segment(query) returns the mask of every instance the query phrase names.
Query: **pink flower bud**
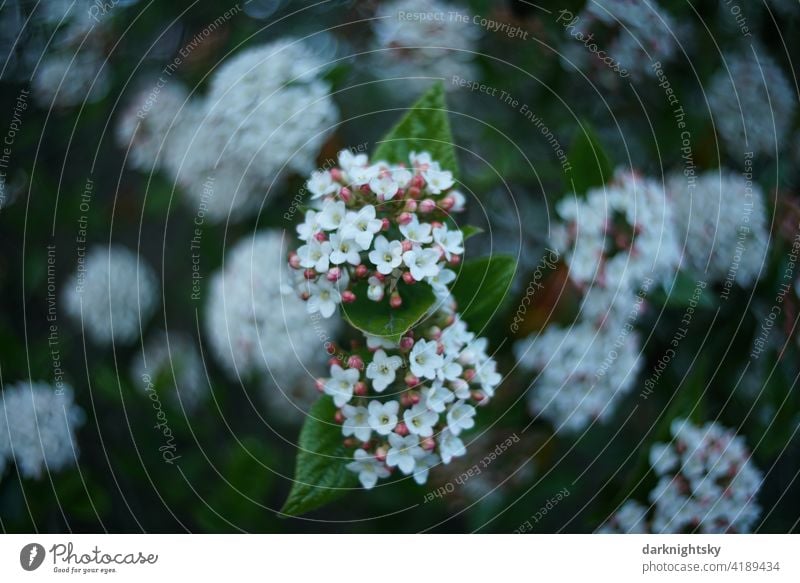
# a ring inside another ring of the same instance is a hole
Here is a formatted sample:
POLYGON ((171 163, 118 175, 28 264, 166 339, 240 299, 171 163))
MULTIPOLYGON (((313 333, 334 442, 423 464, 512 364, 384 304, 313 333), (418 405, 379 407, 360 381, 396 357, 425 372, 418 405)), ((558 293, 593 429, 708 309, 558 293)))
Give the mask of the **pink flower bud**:
POLYGON ((408 200, 405 206, 405 210, 408 212, 416 212, 418 205, 416 201, 414 200, 408 200))
POLYGON ((474 369, 468 369, 464 371, 462 376, 467 382, 471 382, 476 374, 474 369))
POLYGON ((418 386, 420 381, 418 377, 411 373, 408 373, 404 379, 405 384, 410 388, 418 386))
POLYGON ((354 447, 358 444, 354 438, 349 437, 345 439, 344 439, 343 443, 345 447, 350 448, 354 447))
POLYGON ((414 187, 421 189, 424 186, 425 182, 424 178, 421 174, 417 174, 412 177, 410 184, 413 188, 414 187))
POLYGON ((370 188, 368 184, 363 184, 365 185, 360 186, 359 190, 364 193, 368 194, 371 192, 370 188))
POLYGON ((381 230, 386 231, 390 229, 391 223, 388 218, 383 218, 382 221, 382 225, 381 230))
POLYGON ((318 276, 316 272, 313 268, 309 268, 304 271, 304 275, 305 279, 310 280, 314 279, 318 276))
POLYGON ((380 272, 375 271, 373 274, 373 276, 381 282, 384 282, 385 280, 385 275, 380 273, 380 272))
POLYGON ((421 191, 419 187, 411 186, 411 187, 407 189, 407 195, 412 199, 416 199, 420 197, 421 191))
POLYGON ((414 340, 413 336, 405 336, 401 338, 400 345, 401 350, 411 350, 414 344, 414 340))
POLYGON ((442 355, 444 352, 444 346, 441 342, 437 342, 437 354, 442 355))
POLYGON ((316 389, 320 392, 324 392, 325 379, 321 378, 319 378, 315 380, 315 385, 316 389))
POLYGON ((347 367, 360 370, 364 368, 364 364, 363 359, 357 355, 353 355, 348 358, 347 363, 347 367))
POLYGON ((341 170, 337 167, 333 167, 330 171, 331 178, 335 181, 340 181, 342 177, 341 170))
POLYGON ((441 329, 437 326, 432 326, 429 331, 429 333, 430 337, 438 341, 440 338, 442 333, 441 329))
POLYGON ((440 201, 439 205, 442 210, 447 211, 451 210, 455 204, 455 200, 452 196, 448 196, 440 201))
POLYGON ((402 248, 403 252, 409 251, 413 249, 413 245, 412 241, 408 240, 404 240, 402 243, 402 248))
POLYGON ((290 254, 289 261, 289 266, 294 269, 300 269, 300 258, 297 254, 293 252, 293 254, 290 254))
POLYGON ((341 293, 341 298, 343 303, 352 303, 356 301, 356 296, 353 292, 349 290, 346 290, 341 293))
POLYGON ((342 187, 339 192, 339 195, 342 201, 346 202, 344 203, 349 203, 352 197, 351 192, 351 190, 346 187, 342 187))
POLYGON ((341 410, 337 410, 334 416, 334 421, 339 424, 342 424, 344 421, 344 416, 341 410))
POLYGON ((310 293, 307 291, 303 291, 302 293, 301 291, 300 297, 302 300, 307 301, 309 298, 310 297, 310 293))
POLYGON ((406 272, 402 273, 402 278, 405 283, 410 285, 415 283, 416 281, 413 277, 409 270, 406 272))
POLYGON ((454 266, 458 265, 461 261, 461 256, 459 255, 452 255, 449 263, 454 266))
POLYGON ((332 267, 326 275, 326 279, 331 282, 336 282, 341 276, 341 271, 339 267, 332 267))
POLYGON ((413 392, 410 397, 413 404, 415 404, 419 403, 421 399, 421 395, 417 392, 413 392))
POLYGON ((318 232, 314 235, 315 239, 319 241, 319 242, 323 242, 327 240, 327 236, 324 232, 320 231, 321 232, 318 232))
POLYGON ((441 228, 443 225, 444 224, 440 221, 433 221, 429 224, 431 224, 432 228, 441 228))
POLYGON ((476 401, 476 402, 480 402, 484 400, 485 396, 483 392, 479 391, 472 391, 471 394, 472 399, 476 401))
MULTIPOLYGON (((328 359, 328 366, 340 365, 340 360, 336 357, 332 357, 328 359)), ((332 352, 328 352, 331 353, 332 355, 332 352)))
POLYGON ((395 292, 391 294, 390 301, 390 305, 391 307, 396 309, 402 306, 402 299, 399 294, 400 293, 395 292))
POLYGON ((368 390, 366 384, 362 381, 358 381, 360 382, 357 382, 354 388, 354 394, 358 396, 364 396, 366 395, 368 390))
POLYGON ((445 327, 449 327, 451 325, 455 322, 455 314, 450 314, 447 318, 445 323, 445 327))
POLYGON ((419 211, 423 213, 430 213, 436 209, 436 203, 431 199, 425 199, 419 203, 419 211))
POLYGON ((412 404, 410 399, 410 395, 407 393, 402 393, 400 397, 400 402, 402 407, 410 407, 412 404))
POLYGON ((387 452, 386 448, 384 446, 378 447, 375 452, 375 459, 380 462, 384 462, 386 460, 387 452))
POLYGON ((422 440, 421 440, 420 444, 424 450, 428 451, 432 451, 435 447, 435 442, 433 438, 431 437, 427 437, 422 440))
POLYGON ((411 214, 407 212, 403 212, 398 216, 397 221, 399 225, 405 225, 411 222, 413 218, 411 214))
POLYGON ((358 278, 363 278, 368 274, 368 270, 367 266, 363 264, 359 264, 355 269, 355 276, 358 278))
POLYGON ((396 426, 394 432, 403 437, 408 435, 410 433, 405 423, 401 421, 396 426))

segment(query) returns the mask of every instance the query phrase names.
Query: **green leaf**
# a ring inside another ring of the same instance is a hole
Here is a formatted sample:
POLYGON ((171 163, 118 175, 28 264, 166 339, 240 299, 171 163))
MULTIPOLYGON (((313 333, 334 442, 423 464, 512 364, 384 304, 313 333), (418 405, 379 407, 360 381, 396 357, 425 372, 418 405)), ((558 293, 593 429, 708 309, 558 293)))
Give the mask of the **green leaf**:
POLYGON ((367 294, 368 286, 366 282, 360 282, 352 288, 358 300, 350 304, 341 304, 343 316, 351 325, 368 334, 383 337, 398 343, 402 336, 413 326, 424 317, 436 300, 432 288, 426 282, 418 282, 412 285, 401 283, 397 286, 397 290, 402 300, 402 305, 398 308, 392 308, 389 303, 388 297, 380 302, 375 302, 368 299, 367 294))
POLYGON ((458 310, 462 318, 469 326, 471 331, 479 334, 499 309, 510 288, 516 269, 516 262, 513 257, 506 255, 495 255, 465 262, 462 266, 451 290, 458 304, 458 310))
POLYGON ((442 168, 453 172, 454 176, 458 176, 458 168, 451 130, 447 114, 444 85, 439 81, 418 100, 394 128, 381 140, 373 156, 373 160, 384 160, 394 163, 408 163, 410 151, 427 151, 440 163, 442 168))
POLYGON ((710 288, 697 286, 699 281, 684 271, 679 271, 672 283, 670 289, 666 290, 659 288, 653 292, 652 297, 654 303, 671 308, 685 308, 690 306, 691 302, 696 302, 694 307, 707 308, 714 308, 716 305, 710 288))
POLYGON ((583 195, 591 188, 602 186, 610 180, 613 174, 613 167, 602 147, 591 125, 584 121, 578 131, 569 153, 569 160, 571 167, 572 182, 571 186, 576 194, 583 195))
POLYGON ((471 237, 480 234, 484 232, 484 229, 473 225, 464 225, 461 229, 465 241, 471 237))
POLYGON ((323 396, 312 407, 301 430, 293 485, 281 512, 287 515, 298 516, 320 507, 345 494, 348 490, 357 486, 356 474, 347 469, 345 465, 351 461, 352 451, 343 446, 343 438, 340 425, 334 422, 336 408, 331 397, 323 396))

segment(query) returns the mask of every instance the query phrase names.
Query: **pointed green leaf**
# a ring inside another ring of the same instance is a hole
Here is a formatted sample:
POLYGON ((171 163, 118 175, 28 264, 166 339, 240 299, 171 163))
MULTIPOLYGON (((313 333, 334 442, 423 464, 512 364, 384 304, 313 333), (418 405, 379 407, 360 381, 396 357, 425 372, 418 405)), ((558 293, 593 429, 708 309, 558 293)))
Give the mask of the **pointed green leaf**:
POLYGON ((516 270, 516 262, 513 257, 506 255, 496 255, 465 262, 462 266, 456 280, 451 288, 451 292, 456 299, 461 317, 468 325, 473 332, 480 333, 499 309, 511 286, 516 270))
POLYGON ((480 227, 470 225, 466 225, 461 228, 463 235, 464 240, 466 240, 473 236, 483 233, 485 231, 480 227))
POLYGON ((410 151, 428 151, 441 165, 444 169, 452 171, 454 175, 458 175, 458 170, 453 140, 447 113, 444 85, 439 81, 414 104, 411 109, 389 133, 381 140, 373 156, 373 160, 384 160, 394 163, 408 163, 410 151))
POLYGON ((602 147, 591 125, 584 121, 579 128, 569 154, 569 160, 571 167, 571 183, 570 188, 574 188, 574 192, 579 195, 583 195, 591 188, 599 187, 609 182, 613 174, 613 167, 608 157, 602 147))
POLYGON ((368 334, 384 337, 397 343, 405 332, 422 319, 436 300, 432 288, 426 282, 418 282, 412 285, 399 284, 397 290, 402 300, 402 305, 398 308, 392 308, 389 304, 388 296, 378 303, 368 299, 367 292, 368 287, 366 282, 360 282, 352 288, 358 300, 350 304, 342 304, 342 314, 351 325, 368 334))
POLYGON ((344 446, 341 426, 334 422, 334 416, 337 409, 329 396, 322 396, 312 407, 301 430, 293 485, 281 512, 288 515, 298 516, 320 507, 343 495, 350 489, 357 487, 356 474, 345 468, 353 453, 344 446))

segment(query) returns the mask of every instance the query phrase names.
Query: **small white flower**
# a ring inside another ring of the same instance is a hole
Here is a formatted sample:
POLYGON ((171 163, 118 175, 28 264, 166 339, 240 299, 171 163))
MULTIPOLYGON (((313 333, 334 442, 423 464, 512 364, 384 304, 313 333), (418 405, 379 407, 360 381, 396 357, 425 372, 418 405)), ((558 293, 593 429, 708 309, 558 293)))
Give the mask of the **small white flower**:
POLYGON ((396 401, 389 401, 383 404, 376 401, 369 402, 368 413, 368 420, 369 426, 379 434, 384 436, 390 434, 396 426, 398 422, 398 417, 399 403, 396 401))
POLYGON ((423 390, 423 394, 425 398, 425 403, 428 408, 438 413, 444 412, 447 404, 454 402, 455 398, 452 392, 441 384, 442 383, 435 382, 431 388, 423 390))
POLYGON ((433 229, 433 241, 440 246, 444 252, 445 258, 449 261, 453 255, 460 255, 464 253, 463 240, 463 232, 459 230, 452 231, 448 230, 447 225, 433 229))
POLYGON ((369 183, 370 188, 377 196, 381 197, 385 200, 390 200, 394 197, 398 190, 399 186, 390 176, 385 176, 381 177, 373 177, 369 183))
POLYGON ((409 268, 412 276, 416 281, 421 281, 429 277, 435 277, 442 268, 437 264, 440 256, 438 251, 434 249, 413 249, 403 253, 403 261, 409 268))
POLYGON ((399 226, 401 233, 409 240, 416 243, 424 244, 431 243, 433 239, 431 234, 432 226, 427 223, 420 223, 418 218, 416 215, 412 215, 411 221, 404 225, 399 226))
POLYGON ((345 219, 346 215, 346 209, 344 201, 336 201, 328 200, 323 204, 321 212, 316 216, 320 226, 327 231, 332 231, 338 229, 345 219))
POLYGON ((454 185, 454 181, 452 172, 439 170, 440 169, 432 167, 422 173, 426 181, 428 190, 434 194, 440 194, 441 192, 450 188, 454 185))
POLYGON ((311 199, 316 199, 329 194, 336 192, 340 186, 333 180, 329 171, 315 171, 311 173, 311 178, 307 181, 306 185, 308 189, 312 194, 311 199))
POLYGON ((489 359, 479 365, 475 370, 475 374, 474 381, 480 384, 482 389, 488 397, 494 396, 494 390, 499 385, 502 380, 502 376, 496 371, 496 361, 489 359))
POLYGON ((476 412, 474 407, 462 401, 457 401, 448 411, 447 416, 448 430, 454 435, 459 435, 461 431, 472 428, 475 424, 474 417, 476 412))
POLYGON ((441 301, 445 300, 450 297, 450 292, 448 285, 456 280, 456 274, 453 270, 442 268, 437 275, 433 276, 427 278, 427 281, 431 286, 437 298, 441 301))
POLYGON ((330 257, 332 249, 331 243, 327 241, 321 242, 314 238, 310 238, 307 243, 298 248, 297 253, 302 267, 315 269, 318 273, 324 273, 328 271, 330 264, 330 257))
POLYGON ((330 257, 330 262, 335 265, 339 265, 346 262, 352 265, 357 265, 360 263, 359 246, 354 240, 348 239, 337 233, 333 233, 330 238, 330 244, 331 248, 330 257))
POLYGON ((433 429, 439 418, 438 414, 430 410, 423 403, 418 403, 411 408, 406 410, 403 415, 403 419, 410 433, 418 435, 421 437, 429 437, 433 435, 433 429))
POLYGON ((385 294, 384 285, 382 281, 375 277, 370 277, 368 280, 367 296, 371 301, 380 302, 384 298, 385 294))
POLYGON ((425 456, 417 460, 413 476, 415 482, 419 485, 423 485, 427 480, 430 469, 439 463, 439 458, 436 454, 428 453, 425 456))
POLYGON ((296 229, 298 234, 298 238, 303 241, 307 241, 315 236, 317 232, 319 232, 321 228, 318 221, 318 212, 314 210, 308 210, 305 214, 304 222, 298 225, 296 229))
POLYGON ((410 356, 410 365, 412 373, 420 378, 436 379, 437 371, 443 364, 444 361, 443 356, 437 353, 437 343, 434 341, 427 341, 420 338, 413 346, 410 356))
POLYGON ((311 314, 319 312, 324 318, 330 318, 336 310, 338 305, 341 301, 341 295, 334 285, 325 279, 320 279, 319 281, 308 286, 310 296, 307 302, 307 312, 311 314))
POLYGON ((440 433, 438 442, 439 450, 443 463, 448 464, 453 458, 462 456, 466 453, 466 449, 461 439, 453 435, 449 430, 445 429, 440 433))
POLYGON ((373 178, 377 176, 379 172, 379 167, 372 165, 374 166, 364 166, 352 167, 347 174, 351 184, 356 187, 359 187, 370 182, 373 178))
POLYGON ((337 407, 341 407, 347 403, 352 399, 354 388, 359 379, 359 371, 356 369, 343 369, 338 365, 334 364, 331 368, 331 376, 324 385, 323 389, 325 393, 333 397, 334 402, 337 407))
POLYGON ((379 348, 388 349, 397 349, 399 345, 397 342, 394 342, 385 337, 372 335, 370 334, 365 334, 367 346, 370 350, 374 350, 379 348))
POLYGON ((407 475, 412 473, 416 467, 417 461, 425 456, 425 452, 419 445, 419 439, 417 435, 410 434, 404 437, 391 433, 389 437, 390 448, 386 460, 387 465, 391 467, 398 467, 403 473, 407 475))
POLYGON ((372 385, 375 391, 380 392, 384 391, 396 378, 396 371, 402 364, 402 359, 398 356, 388 356, 384 350, 380 349, 375 352, 373 360, 367 367, 366 374, 367 378, 374 380, 372 385))
POLYGON ((430 153, 426 151, 420 152, 419 153, 412 151, 409 155, 409 159, 412 165, 416 167, 425 167, 429 166, 432 162, 432 157, 430 153))
POLYGON ((346 172, 350 171, 352 168, 363 167, 367 165, 368 161, 367 155, 363 153, 355 154, 346 149, 339 152, 338 157, 339 166, 346 172))
POLYGON ((342 428, 342 434, 346 437, 353 435, 362 442, 366 442, 370 439, 372 430, 371 430, 368 419, 368 411, 366 407, 358 406, 344 405, 341 410, 345 418, 342 428))
POLYGON ((382 221, 376 218, 376 212, 375 207, 371 205, 363 206, 358 212, 348 212, 346 218, 345 223, 340 231, 343 237, 355 240, 360 247, 365 250, 369 248, 372 243, 374 235, 380 231, 382 227, 382 221))
POLYGON ((455 360, 455 355, 452 354, 445 357, 442 367, 437 372, 437 379, 443 382, 448 381, 454 381, 459 378, 463 371, 463 367, 455 360))
POLYGON ((410 171, 405 168, 401 167, 396 167, 391 170, 391 174, 392 178, 397 184, 399 188, 406 188, 410 182, 413 177, 413 175, 410 171))
POLYGON ((447 195, 453 198, 454 203, 450 210, 453 213, 457 212, 461 212, 465 209, 466 203, 466 197, 459 191, 453 190, 447 195))
POLYGON ((376 267, 378 272, 384 275, 388 275, 402 263, 402 244, 398 241, 389 241, 382 235, 375 238, 374 250, 369 253, 369 259, 376 267))
POLYGON ((361 449, 356 449, 353 457, 356 460, 347 464, 347 469, 358 474, 359 480, 364 488, 370 489, 376 485, 378 479, 388 477, 390 473, 383 463, 377 461, 374 456, 361 449))

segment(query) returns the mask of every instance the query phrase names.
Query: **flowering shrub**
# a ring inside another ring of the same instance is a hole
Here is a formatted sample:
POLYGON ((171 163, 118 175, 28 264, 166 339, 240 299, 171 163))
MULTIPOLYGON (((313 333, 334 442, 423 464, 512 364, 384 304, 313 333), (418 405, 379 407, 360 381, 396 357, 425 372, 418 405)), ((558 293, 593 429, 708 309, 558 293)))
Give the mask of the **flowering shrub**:
POLYGON ((476 408, 489 402, 502 378, 488 351, 488 342, 468 328, 487 322, 477 301, 476 308, 459 315, 457 276, 475 298, 480 294, 481 280, 473 281, 472 271, 476 269, 498 276, 489 280, 494 292, 489 299, 495 310, 514 272, 513 261, 499 258, 461 265, 465 235, 451 215, 464 209, 466 199, 455 187, 455 159, 451 151, 442 148, 451 142, 443 108, 443 87, 437 86, 421 99, 385 142, 390 143, 404 135, 402 150, 377 150, 380 161, 370 164, 366 155, 342 151, 334 168, 313 173, 307 183, 312 205, 297 229, 300 246, 289 254, 289 264, 295 271, 295 285, 309 312, 330 319, 342 308, 342 315, 359 333, 350 351, 341 351, 331 359, 329 376, 317 380, 317 388, 326 395, 313 407, 300 438, 301 449, 341 457, 348 462, 321 460, 305 450, 298 457, 296 482, 283 511, 292 515, 305 512, 327 502, 337 490, 319 488, 348 487, 354 475, 366 489, 397 471, 423 485, 431 468, 466 454, 463 433, 475 425, 476 408), (408 128, 441 133, 439 152, 413 149, 420 140, 408 128), (426 124, 430 104, 436 106, 439 117, 426 124))

